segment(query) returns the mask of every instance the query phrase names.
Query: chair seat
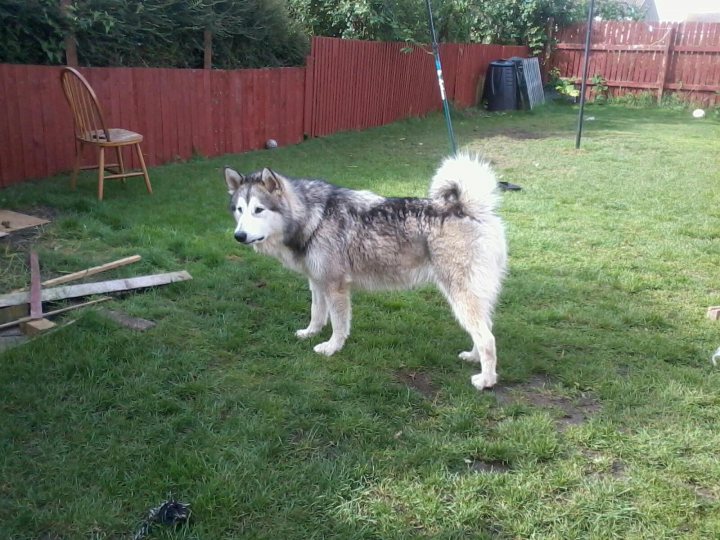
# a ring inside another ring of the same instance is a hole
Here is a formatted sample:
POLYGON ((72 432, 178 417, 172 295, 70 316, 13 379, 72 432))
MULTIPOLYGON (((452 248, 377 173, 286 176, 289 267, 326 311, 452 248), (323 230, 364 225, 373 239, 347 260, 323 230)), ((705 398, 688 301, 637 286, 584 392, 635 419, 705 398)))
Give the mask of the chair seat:
POLYGON ((87 143, 98 144, 102 146, 120 146, 139 143, 143 141, 143 136, 140 134, 132 131, 119 128, 109 128, 108 130, 110 139, 106 140, 105 133, 101 130, 93 131, 85 134, 78 138, 87 143))

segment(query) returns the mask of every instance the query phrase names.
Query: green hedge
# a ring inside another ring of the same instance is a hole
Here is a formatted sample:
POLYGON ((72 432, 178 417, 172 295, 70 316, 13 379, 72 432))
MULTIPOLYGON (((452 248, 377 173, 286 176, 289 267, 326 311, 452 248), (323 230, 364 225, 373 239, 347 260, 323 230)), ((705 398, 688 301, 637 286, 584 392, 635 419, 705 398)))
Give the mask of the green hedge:
POLYGON ((206 29, 213 33, 213 68, 238 68, 301 65, 308 50, 308 40, 298 25, 288 16, 284 0, 73 0, 67 10, 61 9, 60 0, 0 0, 0 62, 57 65, 65 63, 64 40, 67 35, 75 35, 79 62, 82 66, 133 66, 203 68, 203 36, 206 29))

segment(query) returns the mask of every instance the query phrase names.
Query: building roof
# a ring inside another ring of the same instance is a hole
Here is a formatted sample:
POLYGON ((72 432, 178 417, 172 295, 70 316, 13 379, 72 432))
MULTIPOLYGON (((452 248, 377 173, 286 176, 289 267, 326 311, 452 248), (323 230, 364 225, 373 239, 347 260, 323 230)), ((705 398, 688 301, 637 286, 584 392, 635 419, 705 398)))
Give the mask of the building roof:
POLYGON ((649 22, 655 22, 659 21, 658 11, 654 0, 624 0, 624 3, 629 6, 634 7, 644 14, 643 18, 641 20, 649 22))

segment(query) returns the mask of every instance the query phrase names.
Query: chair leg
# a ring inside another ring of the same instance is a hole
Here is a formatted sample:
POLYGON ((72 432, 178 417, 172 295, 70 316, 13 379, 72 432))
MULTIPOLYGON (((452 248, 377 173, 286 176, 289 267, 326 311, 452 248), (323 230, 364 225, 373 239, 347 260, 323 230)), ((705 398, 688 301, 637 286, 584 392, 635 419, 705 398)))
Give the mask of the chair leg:
MULTIPOLYGON (((122 156, 122 147, 118 146, 116 148, 116 152, 119 171, 120 174, 125 174, 125 169, 122 156)), ((122 182, 126 184, 126 178, 122 178, 122 182)))
POLYGON ((103 199, 104 189, 104 178, 105 160, 104 147, 101 146, 99 149, 99 155, 98 178, 99 183, 98 186, 98 199, 101 200, 103 199))
POLYGON ((77 178, 80 167, 80 162, 83 145, 75 141, 75 161, 73 170, 71 178, 71 189, 76 191, 77 185, 77 178))
POLYGON ((135 145, 135 146, 138 157, 141 167, 145 181, 146 187, 149 194, 152 194, 152 189, 149 177, 143 155, 139 143, 135 145))

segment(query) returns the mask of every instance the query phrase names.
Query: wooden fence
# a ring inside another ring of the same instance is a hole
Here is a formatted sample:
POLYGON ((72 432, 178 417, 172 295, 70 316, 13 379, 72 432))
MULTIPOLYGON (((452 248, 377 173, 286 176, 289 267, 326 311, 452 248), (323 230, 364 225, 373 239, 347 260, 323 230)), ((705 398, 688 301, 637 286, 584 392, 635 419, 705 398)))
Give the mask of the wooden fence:
MULTIPOLYGON (((210 157, 262 148, 267 138, 275 138, 280 145, 299 143, 306 136, 322 136, 344 130, 359 130, 386 124, 408 116, 419 116, 441 108, 433 58, 428 51, 417 47, 406 53, 403 44, 314 38, 306 67, 232 70, 193 70, 142 68, 80 68, 98 94, 109 124, 144 134, 143 151, 149 166, 186 159, 196 154, 210 157)), ((59 84, 59 67, 0 64, 0 188, 34 178, 41 178, 72 169, 74 154, 72 119, 59 84)), ((447 94, 459 108, 477 104, 478 88, 490 60, 528 55, 526 47, 448 44, 441 47, 447 94)))
MULTIPOLYGON (((632 22, 603 22, 593 24, 588 76, 601 75, 606 81, 611 96, 620 96, 628 93, 651 92, 659 101, 666 92, 675 92, 684 100, 706 106, 720 105, 720 23, 654 23, 632 22)), ((557 36, 558 46, 551 59, 551 67, 559 68, 561 76, 574 78, 581 83, 586 24, 563 29, 557 36)))
MULTIPOLYGON (((310 136, 322 136, 344 130, 358 130, 390 123, 409 116, 420 116, 442 108, 433 57, 430 50, 419 47, 409 48, 401 43, 385 43, 323 38, 314 38, 307 66, 306 105, 306 133, 310 136)), ((490 61, 513 56, 528 56, 527 47, 471 44, 441 44, 440 48, 446 93, 456 107, 463 108, 478 104, 480 85, 490 61)))

